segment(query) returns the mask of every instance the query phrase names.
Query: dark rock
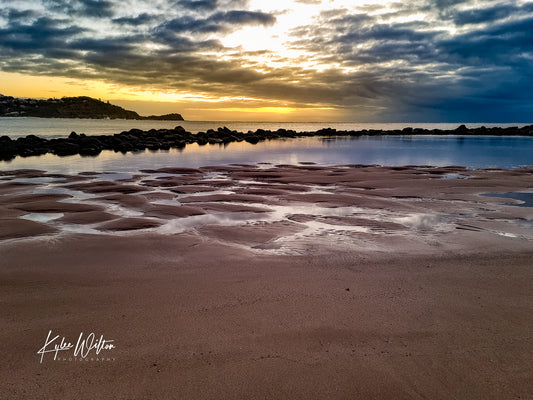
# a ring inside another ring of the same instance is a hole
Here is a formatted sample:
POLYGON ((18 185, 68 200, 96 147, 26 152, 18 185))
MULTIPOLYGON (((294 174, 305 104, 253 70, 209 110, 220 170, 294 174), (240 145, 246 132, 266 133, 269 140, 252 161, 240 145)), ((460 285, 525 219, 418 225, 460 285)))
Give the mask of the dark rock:
POLYGON ((175 141, 172 147, 179 149, 181 149, 185 148, 187 143, 184 141, 175 141))
POLYGON ((218 130, 218 132, 222 133, 229 134, 233 133, 230 129, 225 126, 223 128, 219 127, 218 130))
POLYGON ((34 135, 29 135, 25 137, 21 137, 16 140, 17 143, 21 145, 28 146, 34 145, 46 142, 46 139, 40 138, 34 135))
POLYGON ((157 141, 152 141, 148 143, 146 147, 150 150, 159 150, 161 147, 161 143, 157 141))
POLYGON ((464 125, 461 125, 457 128, 456 128, 455 132, 459 134, 465 134, 469 132, 468 128, 463 124, 464 125))
POLYGON ((81 149, 80 148, 79 154, 82 156, 96 156, 100 154, 102 150, 98 148, 90 147, 85 147, 81 149))
POLYGON ((322 135, 327 136, 334 135, 337 133, 336 129, 330 128, 329 127, 320 130, 316 132, 318 135, 322 135))
POLYGON ((80 150, 80 146, 78 144, 65 140, 61 141, 59 141, 54 144, 52 148, 52 152, 57 155, 60 156, 66 156, 71 155, 78 154, 80 150))
POLYGON ((104 147, 104 146, 98 139, 89 137, 82 137, 78 142, 80 146, 79 155, 94 156, 100 154, 104 147))
POLYGON ((255 135, 248 135, 244 140, 249 143, 253 144, 257 144, 259 141, 259 137, 258 137, 255 135))
POLYGON ((18 138, 14 140, 7 136, 0 137, 0 160, 9 160, 18 155, 25 157, 44 154, 48 152, 63 156, 77 154, 85 156, 94 156, 105 150, 112 150, 116 152, 136 152, 148 149, 152 151, 165 150, 172 148, 182 149, 189 143, 196 143, 200 146, 211 144, 227 145, 232 142, 239 142, 244 140, 251 144, 255 144, 261 141, 289 137, 335 136, 418 135, 428 134, 441 135, 524 135, 533 136, 533 126, 501 128, 480 128, 468 129, 464 124, 453 130, 425 129, 408 127, 401 130, 392 130, 386 131, 378 130, 340 131, 330 128, 324 128, 314 132, 297 132, 280 128, 274 132, 261 129, 244 133, 231 130, 227 127, 223 127, 193 134, 178 126, 172 129, 152 129, 145 131, 138 129, 133 129, 112 135, 98 135, 88 136, 71 132, 68 138, 58 139, 47 139, 32 135, 18 138))
POLYGON ((46 154, 49 150, 48 148, 38 147, 34 148, 28 147, 26 147, 19 150, 18 153, 21 157, 39 156, 40 155, 46 154))
POLYGON ((144 133, 144 131, 141 131, 143 130, 132 128, 134 129, 131 129, 127 132, 131 135, 138 136, 144 133))

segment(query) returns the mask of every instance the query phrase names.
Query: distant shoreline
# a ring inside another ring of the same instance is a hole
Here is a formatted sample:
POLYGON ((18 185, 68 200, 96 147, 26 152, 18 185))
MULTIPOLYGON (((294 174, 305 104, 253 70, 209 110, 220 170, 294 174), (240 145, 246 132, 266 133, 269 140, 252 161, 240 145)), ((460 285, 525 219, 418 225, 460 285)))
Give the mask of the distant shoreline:
POLYGON ((183 121, 184 119, 181 114, 175 113, 160 115, 140 116, 137 112, 125 109, 119 106, 93 98, 84 96, 74 97, 64 97, 60 99, 52 98, 46 100, 29 98, 19 98, 0 95, 0 117, 26 117, 49 118, 71 118, 94 119, 153 120, 178 121, 183 121))
POLYGON ((31 135, 20 137, 14 140, 7 136, 0 137, 0 160, 10 160, 18 156, 26 157, 43 155, 49 153, 61 156, 79 155, 86 156, 96 156, 106 149, 124 153, 148 150, 168 150, 172 148, 183 149, 188 144, 196 143, 200 146, 210 144, 225 144, 244 141, 253 144, 268 140, 303 137, 350 137, 373 136, 414 136, 431 135, 444 136, 448 135, 463 136, 522 136, 533 137, 533 125, 503 128, 497 127, 468 128, 463 124, 452 130, 428 129, 407 127, 402 129, 390 130, 369 129, 348 131, 337 130, 332 128, 325 128, 309 132, 298 132, 281 128, 275 131, 259 129, 255 131, 241 132, 220 126, 217 130, 209 129, 205 132, 192 133, 179 126, 172 129, 152 129, 145 131, 138 129, 132 129, 111 135, 86 135, 73 132, 66 138, 47 139, 31 135))

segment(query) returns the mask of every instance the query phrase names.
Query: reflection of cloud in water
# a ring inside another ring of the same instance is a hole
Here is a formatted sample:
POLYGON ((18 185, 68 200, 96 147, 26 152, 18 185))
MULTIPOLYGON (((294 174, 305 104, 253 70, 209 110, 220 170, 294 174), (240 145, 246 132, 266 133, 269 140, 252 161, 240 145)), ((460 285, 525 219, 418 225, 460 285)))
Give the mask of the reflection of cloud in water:
POLYGON ((522 191, 524 192, 514 192, 492 193, 483 193, 480 195, 487 197, 492 197, 510 199, 513 201, 505 203, 506 204, 523 207, 533 207, 533 192, 522 191))
POLYGON ((384 136, 382 137, 363 137, 355 139, 323 141, 320 137, 301 138, 267 141, 253 145, 246 143, 233 143, 226 148, 212 146, 200 147, 195 144, 189 145, 183 150, 172 149, 168 151, 145 152, 122 154, 107 150, 94 158, 77 156, 60 157, 52 154, 26 158, 18 157, 9 161, 0 161, 0 169, 6 170, 19 169, 40 169, 55 173, 75 174, 84 171, 93 171, 136 172, 143 169, 154 169, 176 165, 195 168, 208 165, 255 164, 263 162, 279 164, 297 164, 301 161, 313 162, 322 165, 357 164, 379 164, 393 166, 412 164, 440 166, 451 165, 461 165, 472 168, 484 168, 492 166, 500 168, 511 168, 531 164, 531 152, 533 148, 533 139, 528 137, 503 137, 490 140, 486 138, 466 137, 463 142, 458 143, 455 137, 420 136, 408 141, 396 136, 384 136))
MULTIPOLYGON (((292 252, 307 248, 311 241, 324 240, 334 244, 340 244, 360 248, 370 248, 382 238, 388 235, 401 235, 417 240, 425 240, 429 234, 455 231, 460 215, 431 213, 430 209, 419 209, 419 213, 385 209, 350 206, 340 207, 325 207, 322 203, 286 202, 274 195, 270 197, 275 204, 262 204, 260 196, 249 197, 253 202, 231 201, 231 195, 247 188, 268 185, 272 183, 250 179, 239 180, 224 172, 217 171, 205 173, 192 180, 192 186, 210 186, 209 191, 178 194, 173 191, 173 187, 149 187, 135 195, 148 195, 145 200, 154 205, 180 206, 180 199, 185 197, 227 195, 220 200, 195 198, 201 202, 220 205, 219 211, 210 211, 206 205, 207 214, 179 218, 175 217, 159 218, 161 226, 124 232, 98 231, 99 223, 84 225, 72 224, 56 221, 63 213, 30 213, 21 218, 43 223, 48 223, 64 232, 113 235, 132 235, 146 233, 175 234, 191 231, 204 226, 242 226, 256 226, 258 231, 272 223, 281 223, 290 229, 279 229, 278 236, 256 248, 266 251, 274 249, 292 252), (221 180, 231 181, 219 187, 208 182, 221 180), (256 207, 266 212, 250 212, 250 207, 256 207), (243 212, 226 210, 237 210, 242 208, 243 212)), ((60 186, 68 183, 61 179, 57 182, 51 177, 38 178, 22 178, 17 180, 40 185, 31 189, 33 193, 52 193, 65 194, 72 197, 59 202, 93 204, 103 206, 105 211, 119 218, 145 217, 144 202, 137 207, 134 202, 130 206, 120 203, 121 196, 116 197, 118 203, 97 199, 114 193, 113 191, 93 194, 60 186)), ((485 227, 473 231, 492 233, 504 237, 530 240, 530 236, 514 229, 485 227)), ((319 185, 298 184, 306 194, 330 194, 341 189, 334 185, 319 185)), ((83 182, 100 181, 105 175, 106 181, 132 177, 132 175, 112 172, 93 176, 83 182)), ((138 184, 143 180, 177 175, 157 173, 145 173, 132 184, 138 184)), ((531 222, 515 222, 516 227, 531 228, 531 222)), ((461 178, 460 174, 451 174, 447 178, 461 178)), ((523 192, 519 194, 529 198, 533 194, 523 192)), ((413 198, 395 200, 412 202, 413 198)), ((277 189, 281 184, 274 183, 277 189)), ((188 186, 185 178, 183 185, 188 186)), ((186 206, 195 206, 194 202, 186 206)), ((491 193, 486 195, 503 195, 491 193)))
MULTIPOLYGON (((265 222, 269 223, 287 221, 289 217, 295 214, 303 214, 315 216, 335 216, 339 217, 352 215, 356 212, 361 212, 363 209, 356 207, 349 207, 327 208, 314 205, 302 206, 289 206, 271 205, 267 206, 260 204, 250 204, 231 202, 233 203, 220 202, 220 204, 229 204, 247 206, 259 206, 271 210, 265 213, 245 212, 226 212, 180 218, 169 220, 166 224, 156 229, 161 233, 180 233, 188 230, 207 225, 236 226, 251 223, 265 222)), ((332 229, 331 224, 327 224, 315 221, 301 223, 307 225, 310 229, 325 228, 332 229)), ((346 230, 360 230, 362 227, 356 227, 342 226, 346 230)))
POLYGON ((227 174, 218 172, 207 172, 209 173, 205 173, 202 179, 202 180, 207 181, 228 180, 231 180, 229 176, 227 174))
POLYGON ((441 175, 440 179, 447 180, 465 179, 469 179, 470 177, 467 175, 455 173, 449 173, 441 175))
POLYGON ((222 195, 231 195, 236 193, 234 191, 226 190, 214 190, 212 191, 199 192, 189 193, 177 194, 175 198, 182 199, 180 198, 197 197, 209 196, 222 195))
POLYGON ((180 204, 177 200, 173 199, 172 200, 168 199, 158 199, 160 200, 151 201, 151 204, 158 205, 163 205, 176 206, 180 204))
POLYGON ((242 225, 244 223, 261 221, 257 217, 257 213, 217 213, 213 214, 210 214, 194 216, 169 220, 168 222, 157 229, 158 233, 171 234, 180 233, 207 225, 232 226, 242 225))
POLYGON ((24 183, 41 184, 50 183, 54 183, 61 179, 62 178, 48 177, 35 177, 33 178, 14 178, 10 179, 10 182, 24 183))
POLYGON ((99 174, 97 177, 98 180, 103 181, 114 181, 124 179, 131 179, 133 175, 130 173, 122 173, 108 172, 104 172, 106 173, 99 174))
MULTIPOLYGON (((105 204, 106 209, 105 211, 111 214, 126 218, 141 217, 145 214, 142 212, 127 208, 122 206, 118 204, 105 204)), ((94 202, 94 204, 100 204, 102 203, 98 203, 94 202)))
POLYGON ((55 220, 64 216, 64 214, 62 213, 31 213, 21 216, 20 218, 36 222, 45 223, 55 220))
POLYGON ((450 227, 446 220, 445 216, 440 215, 436 214, 412 214, 407 216, 393 218, 393 221, 415 229, 426 230, 441 230, 450 227))

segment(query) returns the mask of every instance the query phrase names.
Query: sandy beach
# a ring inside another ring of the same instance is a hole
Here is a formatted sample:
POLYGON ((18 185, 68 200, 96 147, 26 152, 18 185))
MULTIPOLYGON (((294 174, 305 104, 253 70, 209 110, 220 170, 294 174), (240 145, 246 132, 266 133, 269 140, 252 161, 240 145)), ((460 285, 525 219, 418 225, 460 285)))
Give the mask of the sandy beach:
POLYGON ((533 262, 533 209, 513 199, 481 195, 487 193, 530 192, 533 188, 533 170, 472 170, 459 167, 414 167, 277 165, 149 169, 119 176, 103 173, 62 175, 33 170, 0 171, 0 327, 2 398, 11 399, 179 399, 533 399, 533 318, 533 262), (81 333, 111 340, 115 348, 74 358, 72 348, 39 354, 50 332, 75 344, 81 333))

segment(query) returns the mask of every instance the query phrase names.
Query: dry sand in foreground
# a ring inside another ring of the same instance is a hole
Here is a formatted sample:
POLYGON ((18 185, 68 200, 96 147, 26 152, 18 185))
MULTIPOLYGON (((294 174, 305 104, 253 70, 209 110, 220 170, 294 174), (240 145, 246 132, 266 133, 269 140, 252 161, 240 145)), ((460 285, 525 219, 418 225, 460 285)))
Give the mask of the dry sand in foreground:
POLYGON ((193 170, 144 171, 119 181, 105 181, 105 174, 51 175, 38 171, 8 171, 0 173, 0 274, 1 330, 0 399, 95 399, 266 399, 533 399, 533 317, 532 207, 519 207, 517 201, 478 195, 487 192, 529 191, 533 188, 532 170, 474 170, 418 167, 390 168, 371 166, 319 167, 308 165, 258 168, 252 166, 210 167, 193 170), (75 343, 80 333, 102 335, 117 347, 87 356, 88 361, 71 361, 73 350, 44 354, 42 364, 38 353, 50 331, 75 343))

